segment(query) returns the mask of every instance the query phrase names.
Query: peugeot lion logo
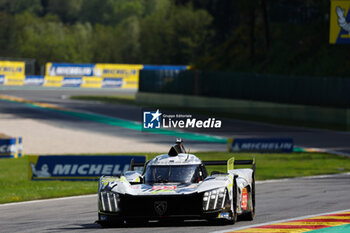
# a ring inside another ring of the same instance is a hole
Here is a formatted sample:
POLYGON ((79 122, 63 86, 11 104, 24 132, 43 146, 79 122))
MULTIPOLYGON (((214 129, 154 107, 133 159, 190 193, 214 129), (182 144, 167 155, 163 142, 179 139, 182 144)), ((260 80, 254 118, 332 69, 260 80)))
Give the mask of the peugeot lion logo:
POLYGON ((156 213, 160 216, 164 215, 166 213, 167 209, 167 202, 165 201, 158 201, 154 202, 154 208, 156 213))

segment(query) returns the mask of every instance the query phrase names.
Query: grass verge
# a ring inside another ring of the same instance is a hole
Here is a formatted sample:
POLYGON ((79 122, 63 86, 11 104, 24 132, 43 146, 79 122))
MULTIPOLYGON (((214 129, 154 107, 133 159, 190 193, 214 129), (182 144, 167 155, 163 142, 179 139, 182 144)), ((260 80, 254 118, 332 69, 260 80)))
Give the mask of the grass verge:
POLYGON ((133 95, 129 95, 111 96, 94 96, 84 95, 82 96, 72 96, 70 97, 71 99, 80 100, 95 101, 99 101, 109 103, 114 103, 131 105, 135 105, 135 96, 133 95))
MULTIPOLYGON (((332 174, 346 172, 350 172, 350 158, 330 154, 314 153, 269 154, 235 154, 224 152, 201 152, 195 154, 203 160, 226 160, 233 156, 237 159, 249 159, 255 157, 257 165, 256 172, 256 180, 274 179, 296 177, 326 174, 332 174)), ((78 181, 32 181, 28 180, 28 157, 25 156, 17 159, 0 159, 0 171, 2 171, 0 175, 0 203, 4 203, 40 199, 79 195, 84 194, 90 194, 97 193, 98 182, 78 181)), ((214 170, 225 171, 225 166, 207 166, 209 173, 214 170)), ((157 154, 148 154, 148 159, 154 158, 157 154)))

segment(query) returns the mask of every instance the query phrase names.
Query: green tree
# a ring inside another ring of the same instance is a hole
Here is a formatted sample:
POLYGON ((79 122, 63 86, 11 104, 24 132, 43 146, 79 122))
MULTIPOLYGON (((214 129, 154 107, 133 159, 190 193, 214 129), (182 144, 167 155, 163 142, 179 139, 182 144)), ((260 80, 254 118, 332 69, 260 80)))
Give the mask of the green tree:
POLYGON ((86 22, 88 23, 77 23, 69 27, 70 32, 69 30, 67 37, 69 38, 70 42, 74 47, 73 46, 74 51, 72 51, 72 62, 84 63, 88 63, 92 62, 93 55, 92 50, 92 44, 91 44, 93 33, 93 28, 90 23, 86 22))
POLYGON ((80 14, 83 2, 83 0, 48 0, 46 6, 46 14, 55 14, 59 16, 63 23, 73 23, 79 19, 80 18, 80 14))
POLYGON ((158 5, 156 10, 152 14, 145 17, 141 23, 141 38, 140 43, 141 45, 142 57, 145 63, 172 64, 187 64, 192 62, 204 53, 205 53, 205 42, 213 33, 210 29, 212 18, 205 10, 195 10, 191 7, 176 6, 170 1, 162 1, 162 4, 158 5))
POLYGON ((145 11, 145 1, 143 0, 114 0, 116 1, 111 1, 112 8, 112 12, 109 19, 105 19, 110 22, 112 22, 112 24, 118 24, 131 17, 135 17, 140 18, 142 17, 145 11))
POLYGON ((176 54, 174 62, 185 64, 193 63, 197 59, 202 56, 206 53, 206 42, 213 36, 214 32, 210 29, 212 21, 212 17, 204 10, 195 10, 191 7, 181 7, 174 7, 171 13, 171 23, 174 28, 175 36, 173 39, 173 43, 172 47, 176 49, 176 54))
POLYGON ((98 24, 96 24, 93 33, 91 42, 92 50, 92 61, 100 63, 109 63, 119 61, 121 61, 121 56, 117 49, 118 47, 116 43, 117 34, 116 36, 115 31, 115 30, 113 26, 104 25, 98 24))
POLYGON ((42 12, 43 8, 41 2, 41 0, 0 0, 0 11, 4 11, 11 14, 16 14, 26 12, 24 11, 36 14, 40 14, 42 12))
POLYGON ((43 65, 47 62, 51 61, 62 62, 87 62, 91 61, 91 51, 89 41, 91 41, 91 37, 92 29, 90 24, 77 24, 72 26, 72 27, 64 25, 57 16, 51 15, 47 15, 43 18, 38 17, 29 13, 23 13, 25 14, 16 15, 14 21, 16 30, 15 38, 18 56, 22 57, 35 58, 39 65, 43 65))
POLYGON ((80 17, 82 21, 87 21, 93 24, 97 23, 105 25, 116 25, 120 23, 124 20, 132 16, 137 16, 135 17, 142 18, 146 14, 152 11, 152 4, 156 0, 107 0, 103 1, 99 0, 83 0, 81 8, 80 17))
POLYGON ((124 20, 118 25, 116 29, 116 33, 118 36, 116 39, 117 46, 122 59, 121 62, 126 63, 142 63, 142 60, 140 56, 140 25, 138 17, 134 16, 130 16, 130 17, 124 20))
POLYGON ((13 16, 3 11, 1 12, 0 13, 0 25, 2 25, 0 28, 0 56, 10 56, 10 57, 15 55, 15 47, 12 39, 13 31, 14 31, 12 26, 13 24, 13 16))

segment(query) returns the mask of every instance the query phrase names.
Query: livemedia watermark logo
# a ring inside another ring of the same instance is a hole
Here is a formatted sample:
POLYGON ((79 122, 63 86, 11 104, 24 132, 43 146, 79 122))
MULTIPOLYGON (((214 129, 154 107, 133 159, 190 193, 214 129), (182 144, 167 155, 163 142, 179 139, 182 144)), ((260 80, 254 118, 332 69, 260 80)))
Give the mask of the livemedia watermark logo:
POLYGON ((175 114, 173 113, 169 114, 163 113, 158 109, 153 111, 143 111, 143 129, 157 129, 161 128, 168 129, 184 129, 188 128, 207 129, 215 128, 218 129, 222 127, 222 121, 218 119, 209 117, 205 119, 199 119, 190 114, 181 114, 179 113, 175 114))
POLYGON ((143 114, 143 128, 146 129, 150 129, 161 128, 161 119, 162 113, 159 112, 159 109, 156 110, 158 111, 144 111, 143 114))

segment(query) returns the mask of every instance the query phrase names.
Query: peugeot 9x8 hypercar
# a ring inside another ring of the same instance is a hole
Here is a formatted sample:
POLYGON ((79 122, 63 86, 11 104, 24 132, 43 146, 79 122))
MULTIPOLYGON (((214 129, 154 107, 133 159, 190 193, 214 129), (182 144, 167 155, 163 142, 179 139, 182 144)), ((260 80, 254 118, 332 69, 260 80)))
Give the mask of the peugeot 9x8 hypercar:
POLYGON ((166 220, 170 218, 189 219, 205 219, 211 221, 221 221, 234 224, 238 217, 248 220, 253 220, 255 213, 255 160, 236 160, 232 158, 227 161, 202 161, 193 154, 186 153, 181 140, 177 140, 176 144, 172 146, 168 154, 159 155, 144 164, 131 162, 130 169, 121 176, 102 176, 99 181, 98 198, 98 223, 104 226, 121 224, 130 221, 166 220), (205 167, 213 165, 227 165, 227 173, 213 171, 209 176, 205 167), (252 165, 252 168, 234 169, 234 165, 252 165), (133 169, 144 167, 141 173, 133 169))

